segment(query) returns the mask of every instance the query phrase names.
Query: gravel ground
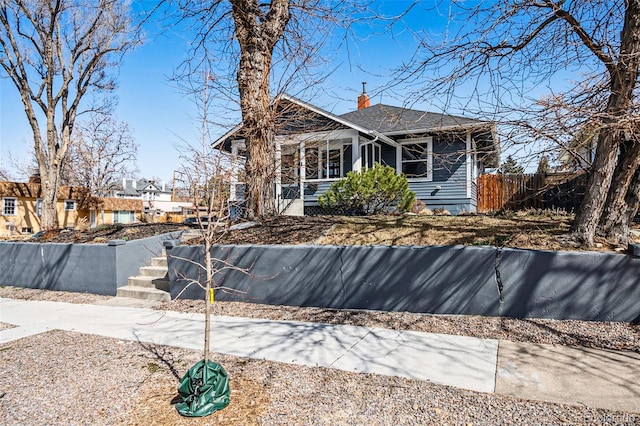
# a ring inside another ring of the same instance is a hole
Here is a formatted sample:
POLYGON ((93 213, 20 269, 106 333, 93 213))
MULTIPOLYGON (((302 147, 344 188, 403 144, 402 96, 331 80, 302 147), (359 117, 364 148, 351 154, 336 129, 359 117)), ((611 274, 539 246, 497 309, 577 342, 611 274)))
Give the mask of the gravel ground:
MULTIPOLYGON (((581 425, 640 424, 640 415, 575 406, 529 401, 470 391, 419 381, 369 374, 358 374, 322 368, 297 366, 216 354, 214 358, 228 370, 232 391, 232 404, 224 410, 204 419, 182 418, 172 405, 179 379, 202 355, 199 351, 157 346, 62 331, 53 331, 0 345, 0 425, 59 424, 195 425, 206 424, 249 425, 410 425, 581 425)), ((617 323, 610 324, 572 321, 506 320, 477 317, 448 317, 397 313, 367 312, 340 312, 322 309, 278 307, 219 302, 214 305, 214 314, 280 319, 289 319, 365 325, 546 343, 573 344, 640 351, 640 331, 637 325, 617 323)), ((0 287, 0 297, 85 303, 98 303, 110 298, 102 296, 0 287)), ((200 301, 180 301, 158 306, 164 309, 198 312, 204 308, 200 301)))

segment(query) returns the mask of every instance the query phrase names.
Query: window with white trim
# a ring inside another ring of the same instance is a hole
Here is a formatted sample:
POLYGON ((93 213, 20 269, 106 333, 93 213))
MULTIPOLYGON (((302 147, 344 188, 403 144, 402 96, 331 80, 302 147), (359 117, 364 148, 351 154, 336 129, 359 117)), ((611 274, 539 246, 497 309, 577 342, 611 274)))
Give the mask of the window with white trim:
POLYGON ((35 210, 36 216, 40 217, 41 216, 42 206, 42 200, 38 198, 36 201, 35 210))
POLYGON ((16 216, 17 214, 17 198, 9 197, 2 199, 2 207, 3 215, 6 216, 16 216))
POLYGON ((135 211, 125 211, 127 210, 117 211, 117 210, 113 212, 113 222, 116 223, 126 224, 129 223, 135 223, 136 219, 135 215, 135 211))
POLYGON ((74 200, 65 200, 64 203, 64 210, 67 211, 75 211, 76 209, 76 201, 74 200))
POLYGON ((432 180, 433 172, 433 161, 432 138, 426 138, 424 139, 407 140, 401 142, 402 148, 402 171, 408 179, 416 178, 432 180))

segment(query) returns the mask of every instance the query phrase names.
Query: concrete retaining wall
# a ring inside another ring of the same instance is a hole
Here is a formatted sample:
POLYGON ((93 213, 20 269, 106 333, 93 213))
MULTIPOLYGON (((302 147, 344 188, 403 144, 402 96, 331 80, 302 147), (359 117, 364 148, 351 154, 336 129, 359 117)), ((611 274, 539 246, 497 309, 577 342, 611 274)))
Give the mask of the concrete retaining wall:
MULTIPOLYGON (((211 251, 214 257, 247 269, 249 273, 226 269, 215 275, 216 286, 227 287, 216 291, 216 300, 236 301, 297 306, 311 306, 344 309, 364 309, 429 313, 498 316, 525 318, 571 319, 627 322, 640 320, 640 259, 626 255, 589 252, 554 252, 461 246, 417 247, 266 246, 217 246, 211 251)), ((190 279, 204 281, 204 272, 186 258, 202 263, 203 246, 177 246, 168 251, 169 272, 172 297, 198 299, 204 296, 203 291, 196 285, 186 286, 190 279)))
POLYGON ((106 295, 115 295, 118 287, 126 285, 128 277, 137 275, 140 267, 150 264, 151 258, 161 253, 164 241, 179 237, 181 231, 128 242, 120 240, 104 244, 72 244, 0 242, 0 285, 63 291, 82 292, 106 295))

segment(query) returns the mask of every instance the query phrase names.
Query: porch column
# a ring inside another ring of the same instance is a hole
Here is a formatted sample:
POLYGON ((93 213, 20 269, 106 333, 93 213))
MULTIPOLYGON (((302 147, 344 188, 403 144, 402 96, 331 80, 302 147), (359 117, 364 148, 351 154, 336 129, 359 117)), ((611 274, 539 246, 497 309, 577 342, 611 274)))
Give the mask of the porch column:
POLYGON ((471 132, 467 130, 466 137, 466 197, 471 199, 472 172, 472 151, 471 132))
POLYGON ((299 191, 301 200, 304 200, 304 188, 306 177, 306 149, 304 140, 301 141, 299 146, 300 156, 300 165, 299 180, 299 184, 300 190, 299 191))
POLYGON ((232 165, 231 165, 230 188, 229 201, 236 201, 237 194, 236 193, 236 189, 238 177, 238 172, 237 168, 238 168, 237 162, 238 148, 237 144, 232 142, 231 147, 232 158, 231 159, 232 165))
POLYGON ((355 172, 360 172, 362 168, 361 152, 360 148, 359 139, 359 133, 355 132, 352 136, 352 170, 355 172))
POLYGON ((282 198, 281 170, 281 158, 282 154, 281 143, 280 141, 276 139, 275 144, 276 144, 275 148, 276 152, 275 151, 276 156, 275 185, 276 185, 275 190, 275 196, 278 203, 278 209, 280 209, 279 203, 282 198))

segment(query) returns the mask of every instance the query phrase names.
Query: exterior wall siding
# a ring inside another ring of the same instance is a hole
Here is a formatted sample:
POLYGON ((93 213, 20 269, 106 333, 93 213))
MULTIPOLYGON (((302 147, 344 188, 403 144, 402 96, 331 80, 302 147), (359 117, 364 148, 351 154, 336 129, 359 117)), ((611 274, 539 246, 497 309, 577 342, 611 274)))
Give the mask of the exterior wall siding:
POLYGON ((477 211, 477 207, 478 195, 477 197, 478 192, 478 188, 477 181, 472 181, 471 184, 471 194, 470 205, 472 208, 473 212, 477 211))
POLYGON ((333 181, 320 181, 322 182, 305 183, 305 192, 304 196, 305 204, 310 203, 310 205, 317 205, 318 199, 319 196, 328 190, 332 182, 333 181))
MULTIPOLYGON (((0 210, 0 235, 14 235, 22 233, 22 229, 30 229, 31 234, 41 230, 40 217, 36 215, 36 210, 37 198, 17 198, 16 200, 16 215, 8 216, 4 216, 0 210)), ((72 227, 86 229, 89 225, 89 212, 85 210, 64 210, 65 204, 63 200, 56 203, 58 226, 62 228, 68 228, 72 227)), ((0 199, 0 208, 2 204, 0 199)))
MULTIPOLYGON (((453 141, 434 137, 433 150, 434 157, 433 166, 433 181, 409 180, 409 188, 416 193, 416 198, 424 201, 430 209, 443 208, 454 214, 458 214, 466 212, 476 212, 477 194, 475 183, 472 188, 471 199, 467 195, 467 187, 465 142, 459 138, 453 141)), ((328 190, 331 182, 327 181, 307 183, 305 187, 305 207, 318 206, 318 196, 328 190)), ((388 159, 390 165, 395 166, 395 148, 391 149, 383 145, 382 156, 384 162, 388 159)))
POLYGON ((425 181, 409 180, 410 189, 416 193, 416 198, 425 202, 430 209, 443 208, 455 215, 465 212, 475 211, 476 199, 467 197, 466 157, 465 153, 466 145, 462 139, 450 140, 444 138, 434 137, 433 142, 433 181, 425 181))

